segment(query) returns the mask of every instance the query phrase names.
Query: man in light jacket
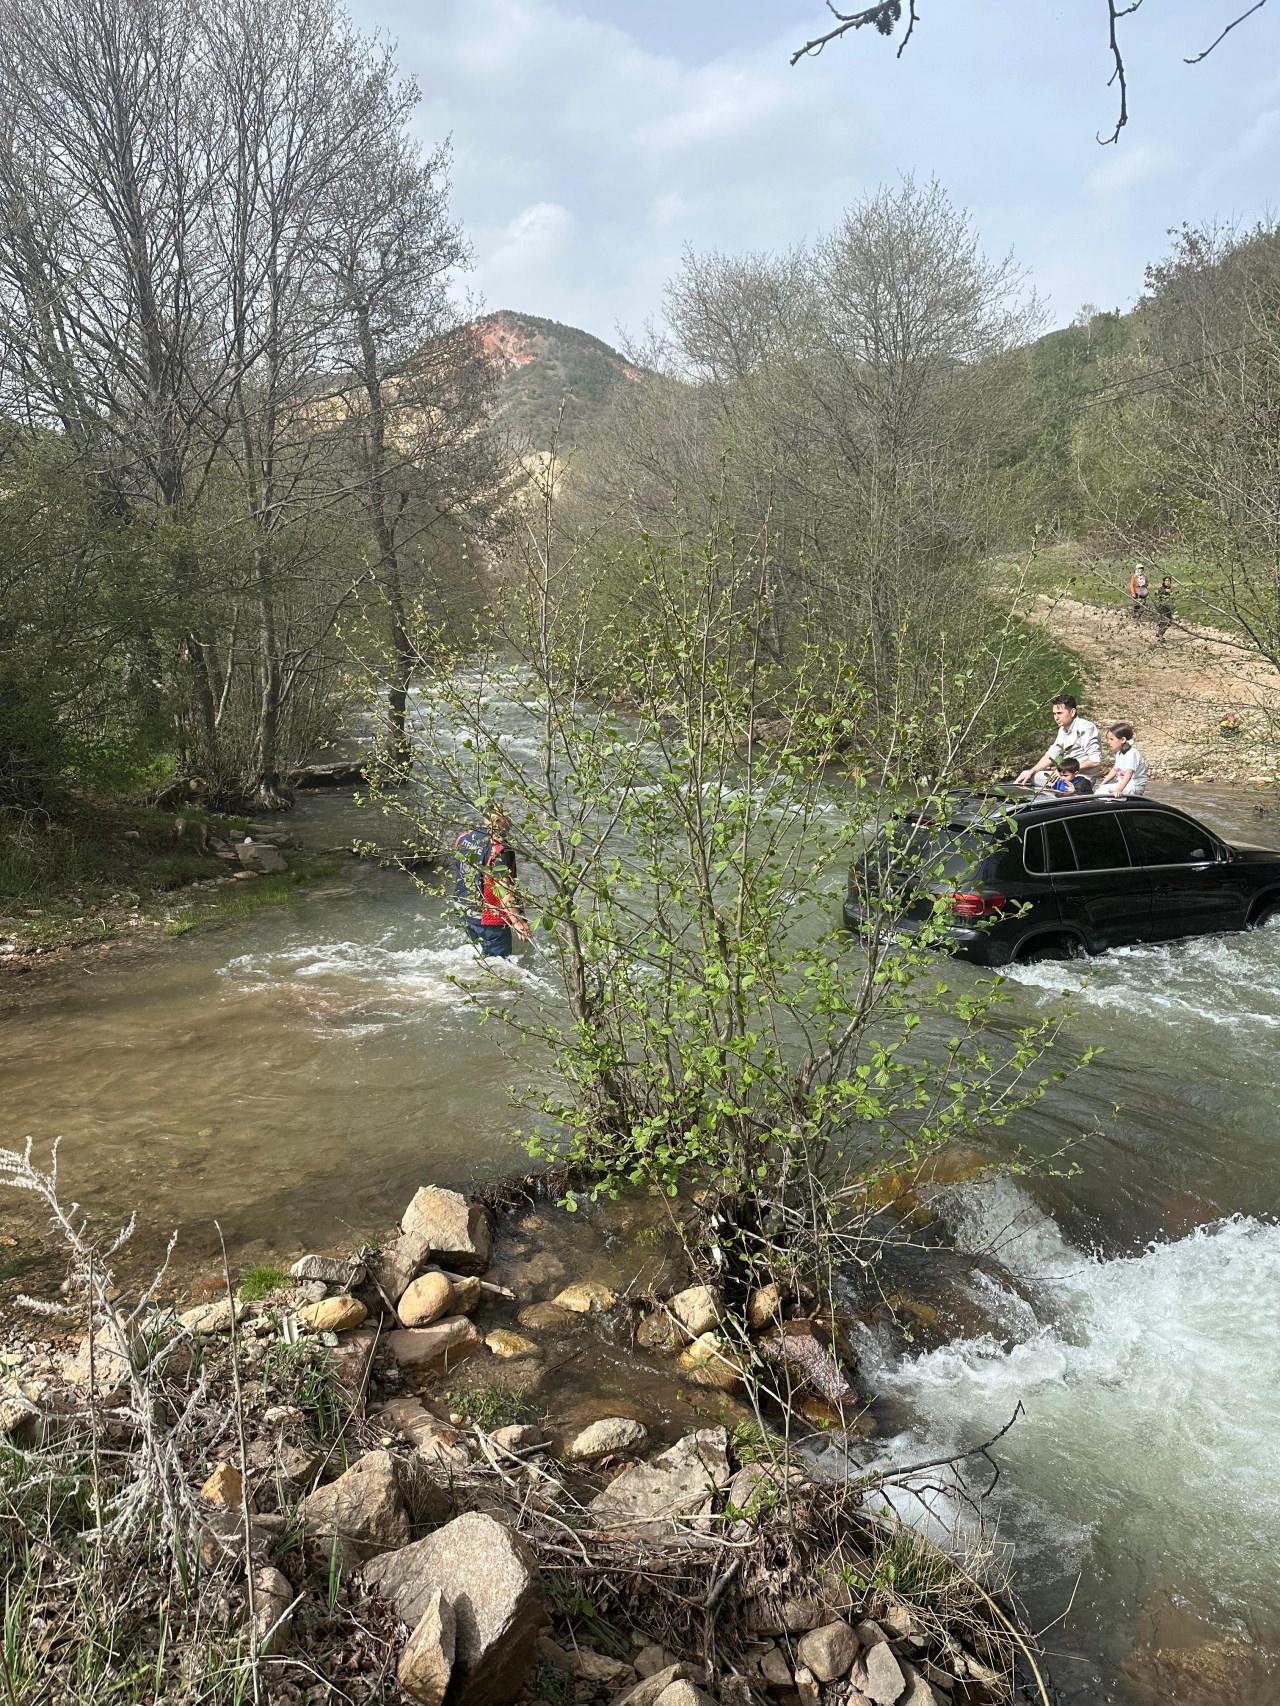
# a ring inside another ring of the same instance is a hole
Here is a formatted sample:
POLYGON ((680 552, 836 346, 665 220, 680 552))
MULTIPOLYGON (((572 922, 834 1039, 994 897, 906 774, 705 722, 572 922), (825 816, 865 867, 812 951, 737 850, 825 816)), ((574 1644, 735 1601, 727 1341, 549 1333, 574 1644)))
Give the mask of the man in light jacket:
POLYGON ((1056 696, 1052 702, 1052 712, 1057 728, 1057 734, 1040 760, 1017 775, 1014 780, 1019 785, 1044 786, 1051 771, 1056 770, 1061 760, 1069 757, 1078 760, 1080 774, 1093 783, 1102 769, 1102 757, 1099 730, 1096 724, 1078 715, 1076 698, 1065 692, 1056 696))

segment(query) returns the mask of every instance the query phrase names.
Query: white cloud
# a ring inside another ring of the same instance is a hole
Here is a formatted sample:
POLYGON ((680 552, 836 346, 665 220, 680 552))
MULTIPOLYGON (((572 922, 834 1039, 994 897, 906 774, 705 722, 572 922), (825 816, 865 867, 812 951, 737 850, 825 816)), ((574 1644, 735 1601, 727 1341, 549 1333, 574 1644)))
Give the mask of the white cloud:
POLYGON ((1168 170, 1175 161, 1171 149, 1158 144, 1130 144, 1122 153, 1111 147, 1102 163, 1089 174, 1086 187, 1093 197, 1105 201, 1123 198, 1168 170))

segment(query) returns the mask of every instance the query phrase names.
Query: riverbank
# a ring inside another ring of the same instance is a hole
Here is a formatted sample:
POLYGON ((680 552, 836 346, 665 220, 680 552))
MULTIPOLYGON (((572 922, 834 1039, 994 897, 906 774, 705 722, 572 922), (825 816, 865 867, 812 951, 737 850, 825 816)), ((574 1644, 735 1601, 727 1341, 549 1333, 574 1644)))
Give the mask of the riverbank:
POLYGON ((145 806, 79 800, 67 802, 58 817, 8 814, 0 840, 0 971, 52 956, 68 961, 80 950, 158 936, 179 936, 198 928, 243 920, 262 907, 285 904, 297 891, 331 876, 338 868, 333 858, 300 847, 286 825, 204 813, 169 813, 145 806))
POLYGON ((412 1699, 435 1706, 494 1706, 504 1701, 743 1706, 753 1698, 817 1706, 974 1706, 1010 1698, 1018 1662, 1035 1673, 973 1559, 958 1562, 878 1513, 898 1476, 850 1469, 840 1481, 814 1477, 806 1440, 856 1431, 867 1407, 830 1331, 794 1298, 759 1296, 739 1324, 711 1288, 686 1285, 659 1205, 633 1207, 630 1275, 574 1273, 555 1252, 554 1211, 529 1202, 497 1220, 481 1204, 429 1185, 417 1191, 393 1237, 360 1252, 303 1254, 287 1270, 258 1270, 239 1285, 214 1273, 195 1298, 119 1297, 97 1258, 74 1259, 62 1342, 25 1331, 6 1310, 8 1384, 0 1414, 11 1443, 0 1464, 6 1513, 27 1523, 56 1475, 60 1507, 40 1506, 49 1549, 32 1556, 0 1520, 9 1583, 27 1613, 5 1656, 18 1701, 97 1699, 86 1656, 104 1623, 113 1629, 116 1701, 175 1699, 198 1668, 219 1699, 412 1699), (105 1535, 80 1559, 85 1572, 112 1565, 85 1602, 67 1584, 78 1553, 61 1519, 77 1485, 110 1515, 105 1535), (166 1545, 189 1559, 187 1584, 159 1599, 154 1585, 166 1545), (794 1372, 783 1407, 762 1400, 760 1370, 794 1372), (144 1533, 126 1520, 144 1483, 157 1516, 144 1533), (817 1431, 802 1411, 822 1391, 826 1417, 817 1431), (846 1396, 833 1404, 829 1371, 839 1370, 846 1396))

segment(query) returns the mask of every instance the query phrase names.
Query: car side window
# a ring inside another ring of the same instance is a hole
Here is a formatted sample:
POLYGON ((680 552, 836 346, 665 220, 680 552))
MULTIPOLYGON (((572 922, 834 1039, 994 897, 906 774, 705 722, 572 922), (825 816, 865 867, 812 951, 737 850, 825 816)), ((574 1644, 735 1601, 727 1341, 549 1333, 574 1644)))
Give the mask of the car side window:
POLYGON ((1044 834, 1042 826, 1037 825, 1027 829, 1023 838, 1023 862, 1025 870, 1030 874, 1043 874, 1047 872, 1044 844, 1044 834))
POLYGON ((1168 814, 1154 811, 1143 811, 1124 817, 1124 832, 1132 852, 1134 863, 1144 865, 1167 865, 1200 863, 1213 859, 1213 844, 1207 832, 1199 826, 1168 814))
POLYGON ((1077 861, 1065 823, 1060 820, 1045 825, 1043 829, 1047 852, 1047 868, 1050 873, 1057 874, 1077 870, 1077 861))
MULTIPOLYGON (((1100 814, 1080 818, 1071 822, 1068 831, 1079 868, 1083 871, 1127 868, 1131 862, 1127 847, 1117 816, 1100 814)), ((1065 823, 1058 827, 1068 828, 1065 823)))

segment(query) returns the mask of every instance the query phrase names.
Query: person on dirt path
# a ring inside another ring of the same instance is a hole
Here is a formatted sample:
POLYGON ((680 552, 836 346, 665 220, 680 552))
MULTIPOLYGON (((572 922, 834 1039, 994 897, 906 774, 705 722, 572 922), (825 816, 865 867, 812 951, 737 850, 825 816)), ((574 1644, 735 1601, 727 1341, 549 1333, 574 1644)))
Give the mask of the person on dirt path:
POLYGON ((510 822, 502 808, 491 809, 485 827, 462 831, 454 843, 455 905, 461 915, 463 926, 484 957, 509 957, 513 952, 513 931, 523 942, 529 939, 529 927, 520 910, 516 889, 517 866, 514 852, 508 844, 510 822))
POLYGON ((1172 578, 1165 574, 1156 595, 1157 639, 1161 644, 1165 642, 1167 631, 1174 621, 1173 590, 1172 578))
POLYGON ((1143 564, 1138 562, 1130 579, 1129 590, 1132 603, 1132 612, 1135 618, 1141 619, 1145 613, 1149 591, 1149 581, 1143 564))
POLYGON ((1052 700, 1052 713, 1059 732, 1041 758, 1014 778, 1015 784, 1021 786, 1032 784, 1042 789, 1050 779, 1050 774, 1059 770, 1063 759, 1075 758, 1081 772, 1091 783, 1102 770, 1102 755, 1098 725, 1078 715, 1076 698, 1065 691, 1052 700))
POLYGON ((1134 729, 1129 723, 1114 723, 1106 731, 1106 739, 1113 758, 1112 766, 1096 787, 1096 794, 1116 797, 1135 798, 1145 794, 1149 778, 1149 767, 1146 758, 1134 744, 1134 729))

